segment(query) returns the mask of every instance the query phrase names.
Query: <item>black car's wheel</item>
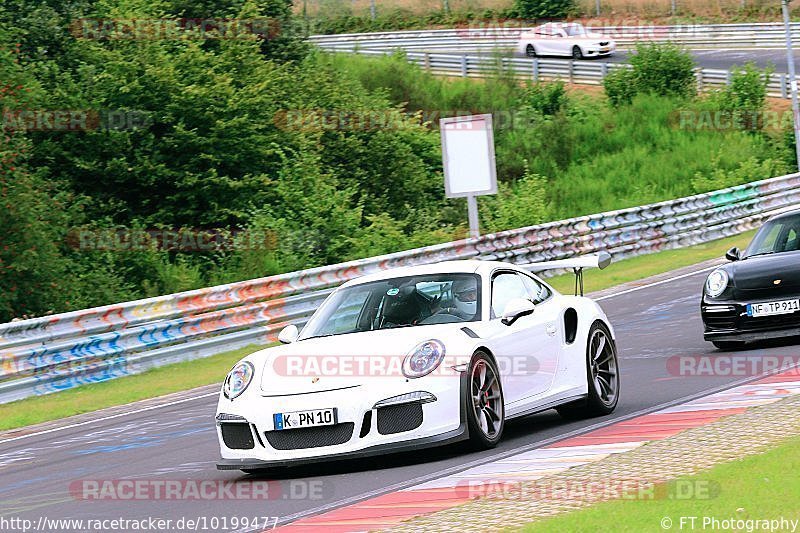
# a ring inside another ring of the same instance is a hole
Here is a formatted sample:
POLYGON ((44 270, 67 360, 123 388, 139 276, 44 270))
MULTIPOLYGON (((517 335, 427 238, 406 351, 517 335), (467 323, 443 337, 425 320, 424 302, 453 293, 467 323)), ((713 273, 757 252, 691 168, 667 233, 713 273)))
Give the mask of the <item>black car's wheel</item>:
POLYGON ((618 362, 616 346, 608 329, 603 323, 598 321, 593 324, 589 332, 587 344, 587 370, 588 392, 586 400, 558 407, 557 410, 561 416, 571 419, 608 415, 615 410, 619 397, 620 385, 618 362))
POLYGON ((527 57, 536 57, 537 55, 535 48, 532 44, 528 44, 526 47, 525 52, 527 57))
POLYGON ((741 341, 712 341, 712 343, 717 349, 725 351, 729 351, 742 349, 744 347, 745 343, 741 341))
POLYGON ((573 59, 579 60, 583 59, 583 55, 582 51, 580 47, 576 45, 576 46, 573 47, 572 51, 572 55, 573 59))
POLYGON ((503 393, 498 371, 493 361, 486 353, 479 351, 473 357, 468 370, 467 406, 466 414, 471 444, 478 449, 486 449, 495 447, 502 437, 505 418, 503 393))

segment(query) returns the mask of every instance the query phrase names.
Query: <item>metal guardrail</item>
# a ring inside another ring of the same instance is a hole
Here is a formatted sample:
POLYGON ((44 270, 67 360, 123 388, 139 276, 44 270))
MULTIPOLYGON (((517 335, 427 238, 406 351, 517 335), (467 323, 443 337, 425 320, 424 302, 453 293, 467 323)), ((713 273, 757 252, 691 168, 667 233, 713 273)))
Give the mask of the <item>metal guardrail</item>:
MULTIPOLYGON (((332 50, 351 51, 356 48, 378 50, 401 48, 405 50, 430 51, 444 50, 457 51, 488 50, 511 47, 515 45, 523 31, 528 31, 533 28, 496 25, 477 25, 451 29, 324 35, 310 35, 309 40, 324 49, 332 50)), ((783 25, 779 23, 760 23, 756 24, 706 24, 671 26, 614 26, 590 27, 590 31, 612 37, 620 48, 629 48, 642 41, 659 42, 673 42, 694 49, 785 49, 785 35, 783 25)), ((800 45, 800 23, 792 23, 793 42, 800 45)))
POLYGON ((386 255, 204 289, 39 318, 0 324, 0 403, 136 373, 153 366, 201 357, 253 343, 275 342, 278 331, 288 322, 303 324, 335 286, 352 278, 393 267, 467 258, 495 259, 521 263, 560 259, 605 250, 620 258, 705 242, 751 229, 773 214, 800 204, 800 174, 792 174, 710 193, 638 207, 564 220, 386 255))
MULTIPOLYGON (((405 51, 408 59, 437 74, 483 77, 497 70, 498 59, 493 52, 510 52, 518 41, 521 33, 531 28, 497 27, 476 27, 450 29, 354 34, 318 35, 309 37, 309 41, 326 50, 370 55, 391 53, 398 50, 405 51)), ((759 48, 785 48, 785 34, 782 24, 776 23, 750 24, 661 26, 616 26, 592 27, 591 31, 614 37, 619 48, 629 48, 642 41, 659 42, 675 42, 693 49, 707 48, 740 49, 759 48)), ((571 83, 599 85, 609 72, 627 65, 539 58, 506 57, 502 59, 502 64, 517 76, 537 80, 567 80, 571 83)), ((697 68, 696 73, 698 89, 702 90, 724 86, 730 82, 731 73, 727 70, 697 68)), ((768 96, 789 98, 790 92, 788 74, 772 73, 768 85, 768 96)), ((800 46, 800 23, 793 23, 792 30, 794 42, 800 46)))
MULTIPOLYGON (((501 69, 518 77, 534 81, 547 80, 560 80, 578 84, 600 85, 608 74, 616 70, 630 68, 631 65, 588 61, 514 57, 502 58, 484 55, 451 54, 422 52, 404 52, 408 61, 417 64, 434 74, 468 77, 488 77, 494 75, 501 69)), ((715 88, 720 88, 730 83, 732 74, 729 70, 696 68, 695 73, 698 89, 702 91, 715 88)), ((779 73, 771 73, 767 88, 767 96, 786 98, 790 98, 789 78, 787 74, 779 73)), ((356 49, 352 52, 363 55, 376 56, 391 54, 392 50, 366 50, 356 49)))

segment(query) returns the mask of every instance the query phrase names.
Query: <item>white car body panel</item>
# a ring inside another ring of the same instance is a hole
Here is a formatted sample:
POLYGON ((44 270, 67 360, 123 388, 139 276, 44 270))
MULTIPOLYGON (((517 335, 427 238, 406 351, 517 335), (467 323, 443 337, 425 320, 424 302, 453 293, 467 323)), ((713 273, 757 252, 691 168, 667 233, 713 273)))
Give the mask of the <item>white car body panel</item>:
POLYGON ((586 343, 591 325, 598 320, 606 324, 614 339, 613 329, 599 306, 586 297, 562 295, 522 268, 507 263, 469 260, 389 270, 350 281, 341 287, 410 275, 440 273, 475 273, 481 277, 482 297, 481 320, 359 332, 303 340, 268 348, 243 358, 254 366, 254 375, 250 384, 240 396, 230 400, 221 392, 218 403, 218 435, 223 462, 217 467, 228 469, 287 464, 311 460, 355 456, 369 452, 384 453, 408 445, 420 447, 464 438, 465 428, 463 412, 466 377, 465 367, 476 350, 489 351, 497 362, 504 393, 506 420, 577 399, 587 394, 586 343), (354 423, 352 436, 345 443, 312 448, 274 449, 266 439, 266 432, 275 431, 273 414, 333 407, 338 408, 338 423, 354 423), (370 358, 399 365, 410 351, 428 339, 440 339, 446 347, 446 356, 441 369, 421 378, 411 379, 397 373, 342 373, 340 364, 333 375, 318 364, 327 357, 341 363, 342 358, 370 358), (501 272, 510 272, 533 278, 551 291, 553 295, 538 305, 533 313, 507 326, 491 314, 491 277, 501 272), (409 431, 383 435, 376 430, 377 413, 373 406, 383 399, 418 391, 434 394, 436 400, 422 404, 423 421, 420 426, 409 431), (232 449, 225 445, 220 428, 220 416, 239 417, 253 429, 256 439, 253 449, 232 449), (319 366, 321 374, 309 376, 308 369, 289 375, 285 365, 288 357, 294 361, 307 356, 319 366), (574 342, 567 343, 563 314, 569 307, 577 312, 578 324, 574 342), (372 429, 362 438, 360 429, 367 411, 372 411, 372 429), (522 362, 526 375, 513 370, 515 358, 522 362))
POLYGON ((596 57, 613 55, 616 49, 616 44, 614 40, 604 35, 587 32, 582 35, 569 35, 565 30, 572 26, 583 27, 575 24, 548 23, 521 34, 516 49, 517 54, 527 55, 528 45, 532 46, 537 56, 553 56, 572 57, 574 47, 578 46, 581 50, 583 57, 596 57))

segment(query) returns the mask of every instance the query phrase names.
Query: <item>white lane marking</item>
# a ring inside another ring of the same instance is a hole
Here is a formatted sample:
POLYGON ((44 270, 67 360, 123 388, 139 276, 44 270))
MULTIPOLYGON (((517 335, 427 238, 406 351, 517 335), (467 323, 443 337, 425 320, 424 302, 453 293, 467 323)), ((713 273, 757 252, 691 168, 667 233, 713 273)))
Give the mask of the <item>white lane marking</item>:
POLYGON ((612 294, 596 298, 592 298, 596 301, 599 301, 627 294, 644 289, 675 281, 689 277, 718 268, 721 265, 715 265, 703 269, 678 276, 659 281, 625 290, 612 294))
POLYGON ((132 415, 164 407, 172 406, 187 402, 210 397, 219 395, 219 391, 206 394, 165 403, 125 412, 100 418, 88 420, 81 422, 40 431, 3 440, 0 440, 0 445, 11 442, 35 436, 52 433, 58 431, 73 428, 126 416, 132 415))

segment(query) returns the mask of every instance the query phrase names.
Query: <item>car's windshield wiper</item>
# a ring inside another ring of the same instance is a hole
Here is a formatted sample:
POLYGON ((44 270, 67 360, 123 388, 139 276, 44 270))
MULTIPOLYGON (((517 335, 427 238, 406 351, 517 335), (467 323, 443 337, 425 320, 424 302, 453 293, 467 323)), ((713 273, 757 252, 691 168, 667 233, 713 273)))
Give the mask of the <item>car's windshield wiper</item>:
POLYGON ((778 253, 781 251, 777 251, 773 250, 774 251, 769 251, 761 252, 749 255, 744 258, 767 255, 778 253))
POLYGON ((331 333, 327 334, 324 334, 314 335, 300 339, 297 340, 299 341, 312 339, 319 338, 328 337, 333 336, 338 334, 336 333, 331 333))

